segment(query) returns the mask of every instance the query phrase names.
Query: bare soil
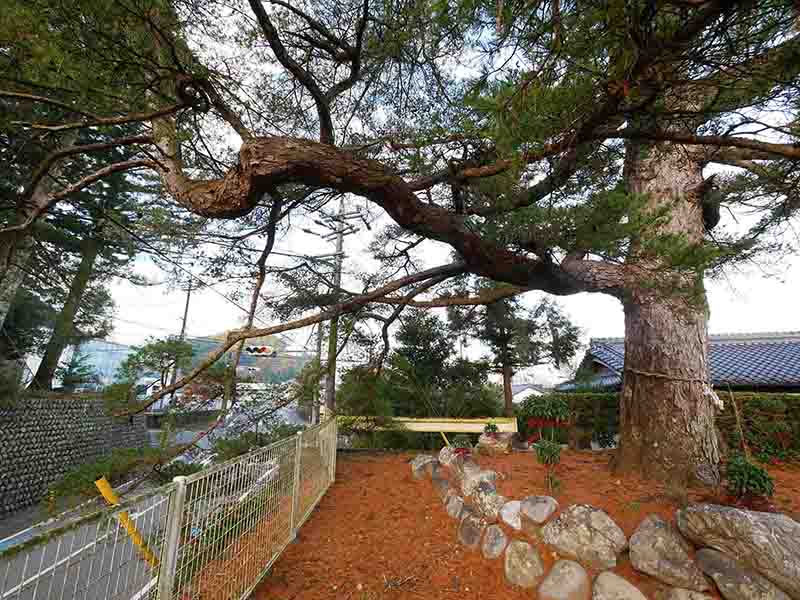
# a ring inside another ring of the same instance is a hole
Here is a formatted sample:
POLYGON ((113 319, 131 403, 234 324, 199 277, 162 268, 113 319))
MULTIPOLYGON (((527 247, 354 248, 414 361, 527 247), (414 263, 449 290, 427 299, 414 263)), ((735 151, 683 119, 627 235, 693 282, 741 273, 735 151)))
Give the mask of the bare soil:
MULTIPOLYGON (((456 539, 456 522, 448 517, 429 479, 413 480, 409 463, 415 454, 339 454, 336 480, 319 505, 253 596, 262 600, 311 600, 334 599, 357 600, 398 599, 474 599, 498 597, 509 600, 537 598, 534 590, 515 589, 505 582, 502 558, 486 561, 479 551, 465 549, 456 539)), ((555 495, 547 491, 543 469, 529 452, 494 458, 479 457, 480 466, 496 470, 501 478, 497 491, 512 500, 531 495, 554 495, 562 507, 583 502, 604 509, 629 537, 647 514, 656 513, 672 521, 679 504, 674 492, 632 477, 619 478, 610 474, 608 453, 585 453, 564 450, 558 474, 563 486, 555 495)), ((777 508, 797 519, 800 512, 800 469, 795 466, 770 466, 777 487, 773 501, 777 508)), ((661 585, 633 570, 625 554, 615 570, 638 587, 652 599, 661 585)), ((548 568, 555 558, 550 550, 538 545, 548 568)), ((698 491, 689 495, 692 500, 701 500, 708 492, 698 491)), ((524 539, 522 532, 506 531, 515 538, 524 539)))

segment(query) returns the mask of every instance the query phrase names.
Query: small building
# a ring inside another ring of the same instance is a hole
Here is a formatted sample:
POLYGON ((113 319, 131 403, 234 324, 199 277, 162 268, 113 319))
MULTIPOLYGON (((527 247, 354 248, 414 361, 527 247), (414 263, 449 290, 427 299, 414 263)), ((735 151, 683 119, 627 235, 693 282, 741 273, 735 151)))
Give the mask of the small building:
MULTIPOLYGON (((709 352, 710 374, 713 387, 737 390, 757 390, 769 392, 800 392, 800 332, 778 333, 724 334, 709 336, 709 352)), ((624 338, 595 338, 590 340, 590 345, 579 370, 584 376, 555 386, 555 390, 565 392, 587 389, 593 391, 610 391, 620 389, 625 357, 624 338)))
POLYGON ((525 383, 521 384, 512 384, 512 400, 514 404, 519 404, 531 396, 541 396, 549 390, 540 385, 531 383, 525 383))

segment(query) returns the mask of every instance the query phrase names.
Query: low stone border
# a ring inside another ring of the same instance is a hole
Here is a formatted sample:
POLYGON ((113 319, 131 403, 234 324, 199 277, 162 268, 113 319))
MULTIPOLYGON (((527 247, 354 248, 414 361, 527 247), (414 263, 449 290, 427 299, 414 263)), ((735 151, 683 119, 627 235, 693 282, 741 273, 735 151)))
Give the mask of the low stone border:
POLYGON ((725 600, 800 600, 800 524, 785 516, 710 505, 694 505, 677 512, 678 528, 655 515, 646 516, 629 541, 614 521, 603 510, 584 504, 570 505, 561 510, 557 501, 550 496, 531 496, 518 500, 505 498, 497 492, 497 473, 482 469, 476 461, 458 456, 451 447, 444 447, 437 456, 419 455, 410 462, 414 479, 430 479, 449 516, 457 521, 457 536, 460 544, 479 551, 487 561, 503 558, 505 578, 510 585, 526 588, 538 588, 539 600, 646 600, 645 595, 628 581, 611 571, 622 553, 629 549, 632 567, 663 585, 657 600, 711 600, 705 593, 717 587, 725 600), (547 574, 537 547, 513 536, 516 531, 545 543, 558 559, 547 574), (693 547, 686 538, 699 547, 712 546, 717 549, 702 549, 692 558, 693 547), (585 567, 599 572, 592 581, 585 567), (764 548, 764 539, 770 539, 770 548, 764 548))

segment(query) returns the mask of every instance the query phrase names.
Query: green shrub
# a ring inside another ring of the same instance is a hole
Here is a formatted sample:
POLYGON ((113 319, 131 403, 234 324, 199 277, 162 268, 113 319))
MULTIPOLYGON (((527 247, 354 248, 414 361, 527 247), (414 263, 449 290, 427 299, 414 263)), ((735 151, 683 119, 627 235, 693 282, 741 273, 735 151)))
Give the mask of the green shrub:
MULTIPOLYGON (((788 394, 758 394, 741 392, 734 395, 738 406, 747 446, 757 459, 764 462, 773 462, 777 460, 790 460, 800 455, 800 395, 788 394)), ((743 451, 743 446, 730 397, 726 394, 722 394, 725 406, 724 412, 717 417, 718 428, 724 433, 729 447, 738 451, 743 451)))
POLYGON ((352 442, 352 448, 361 448, 395 450, 429 450, 441 448, 443 442, 439 434, 433 433, 405 431, 401 429, 394 430, 366 431, 355 432, 352 442))
MULTIPOLYGON (((782 461, 796 459, 800 454, 800 394, 735 392, 734 396, 739 407, 746 442, 753 455, 762 462, 782 461)), ((593 440, 603 447, 611 446, 619 430, 618 393, 590 393, 579 392, 550 394, 567 402, 571 415, 571 426, 591 432, 593 440)), ((731 400, 727 392, 719 391, 724 403, 724 409, 717 417, 717 426, 731 449, 742 451, 743 445, 739 435, 731 400)), ((529 399, 517 408, 518 426, 523 438, 531 436, 527 421, 533 416, 532 409, 542 397, 529 399)), ((558 441, 566 442, 566 437, 557 434, 558 441)))
POLYGON ((489 434, 494 434, 498 433, 499 430, 497 425, 493 422, 488 422, 484 428, 484 433, 489 434))
POLYGON ((193 463, 188 463, 180 461, 175 461, 154 471, 154 477, 158 483, 168 483, 178 476, 188 476, 201 470, 203 466, 193 463))
POLYGON ((99 493, 94 482, 104 476, 113 487, 122 483, 140 469, 150 469, 159 460, 160 452, 155 449, 114 449, 110 453, 91 463, 85 463, 67 473, 50 488, 49 493, 52 498, 67 498, 79 496, 95 496, 99 493))
POLYGON ((769 497, 774 494, 774 484, 772 479, 764 468, 749 461, 742 455, 737 454, 732 456, 728 461, 726 474, 727 478, 727 487, 730 494, 739 498, 746 495, 764 496, 769 497))
POLYGON ((561 445, 553 441, 544 439, 533 445, 535 450, 538 462, 543 465, 550 467, 558 464, 560 460, 561 445))
POLYGON ((469 436, 465 434, 459 434, 454 437, 452 444, 454 448, 461 448, 472 449, 473 445, 469 436))
POLYGON ((257 432, 247 431, 236 437, 228 438, 223 438, 216 441, 213 448, 216 455, 215 461, 220 462, 240 456, 256 448, 263 447, 295 434, 305 428, 302 426, 291 425, 282 423, 265 432, 257 432))
POLYGON ((545 482, 549 490, 554 493, 560 489, 561 483, 555 473, 555 467, 559 464, 560 460, 561 445, 553 440, 542 439, 534 445, 538 462, 546 467, 545 482))

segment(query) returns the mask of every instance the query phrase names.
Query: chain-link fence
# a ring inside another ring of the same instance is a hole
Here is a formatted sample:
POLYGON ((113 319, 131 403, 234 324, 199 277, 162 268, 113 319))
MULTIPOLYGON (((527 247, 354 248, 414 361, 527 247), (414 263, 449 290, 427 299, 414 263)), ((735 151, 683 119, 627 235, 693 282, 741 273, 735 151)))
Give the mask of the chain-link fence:
POLYGON ((89 599, 149 600, 234 599, 247 597, 286 547, 329 487, 335 476, 337 427, 334 419, 286 439, 186 477, 177 477, 172 484, 141 495, 114 508, 85 516, 0 555, 0 600, 89 599))

